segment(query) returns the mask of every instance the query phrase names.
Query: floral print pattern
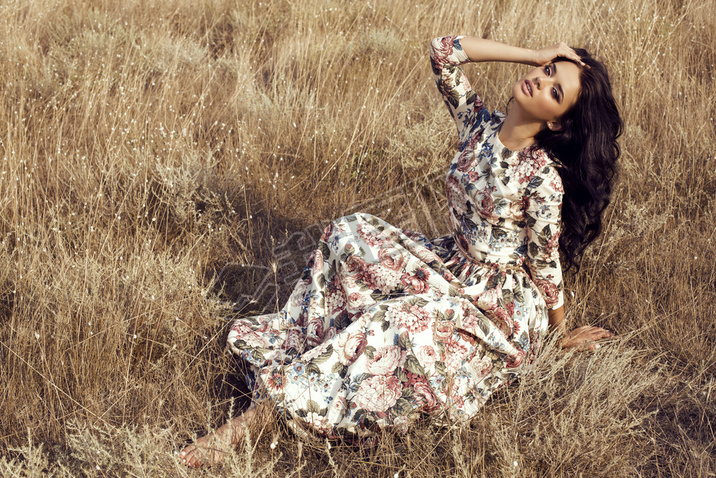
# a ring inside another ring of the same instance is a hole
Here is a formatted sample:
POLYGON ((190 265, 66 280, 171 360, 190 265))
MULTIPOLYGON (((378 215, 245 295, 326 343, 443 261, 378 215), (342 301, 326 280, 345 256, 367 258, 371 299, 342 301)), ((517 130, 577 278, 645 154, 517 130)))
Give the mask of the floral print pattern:
POLYGON ((368 214, 355 214, 335 220, 327 228, 285 307, 277 313, 235 320, 228 337, 229 348, 253 367, 257 395, 269 397, 292 424, 329 437, 369 435, 382 426, 403 430, 418 416, 428 414, 435 419, 464 420, 472 418, 494 391, 515 379, 538 351, 547 327, 547 309, 560 307, 563 300, 558 244, 562 186, 553 161, 541 150, 534 148, 512 153, 500 143, 498 134, 504 115, 486 112, 481 99, 474 93, 459 64, 468 61, 457 36, 432 40, 431 61, 437 85, 457 125, 460 149, 447 170, 447 198, 453 233, 433 240, 419 234, 401 230, 368 214))

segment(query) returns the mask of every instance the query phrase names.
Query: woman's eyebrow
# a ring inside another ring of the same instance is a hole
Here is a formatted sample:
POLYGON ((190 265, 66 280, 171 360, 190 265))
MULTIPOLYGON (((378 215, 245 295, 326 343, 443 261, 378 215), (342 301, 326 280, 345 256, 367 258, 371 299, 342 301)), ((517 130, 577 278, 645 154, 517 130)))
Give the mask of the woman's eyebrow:
MULTIPOLYGON (((559 100, 560 104, 561 102, 564 97, 564 93, 561 84, 557 83, 556 87, 558 91, 559 100)), ((552 64, 553 70, 553 76, 557 74, 558 69, 557 68, 557 64, 556 62, 552 64)))

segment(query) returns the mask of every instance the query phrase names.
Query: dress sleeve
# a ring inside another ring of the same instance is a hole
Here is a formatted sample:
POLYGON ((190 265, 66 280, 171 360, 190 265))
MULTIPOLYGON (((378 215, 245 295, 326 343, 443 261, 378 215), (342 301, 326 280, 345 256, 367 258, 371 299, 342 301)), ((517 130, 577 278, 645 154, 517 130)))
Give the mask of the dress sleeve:
POLYGON ((563 187, 561 179, 553 164, 547 164, 530 180, 525 190, 524 201, 525 205, 524 209, 527 231, 527 263, 533 280, 546 302, 547 308, 551 310, 558 308, 564 304, 562 273, 559 255, 559 238, 561 230, 561 211, 563 195, 563 187))
POLYGON ((483 121, 489 120, 489 114, 486 110, 482 101, 472 88, 460 65, 470 61, 460 44, 461 37, 448 36, 433 39, 431 43, 431 63, 433 74, 439 90, 456 124, 459 138, 459 149, 461 149, 468 139, 473 128, 483 121))

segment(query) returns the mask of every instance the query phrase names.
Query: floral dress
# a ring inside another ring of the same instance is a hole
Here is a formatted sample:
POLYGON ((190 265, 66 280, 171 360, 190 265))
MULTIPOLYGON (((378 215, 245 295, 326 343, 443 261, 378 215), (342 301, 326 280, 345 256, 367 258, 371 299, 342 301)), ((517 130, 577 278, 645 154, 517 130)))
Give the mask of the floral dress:
POLYGON ((432 240, 418 234, 398 229, 376 217, 359 213, 337 219, 328 226, 285 307, 277 313, 239 319, 233 324, 228 337, 229 348, 253 366, 256 394, 271 399, 292 425, 299 425, 326 436, 365 436, 384 426, 403 430, 420 414, 448 420, 466 420, 472 418, 494 391, 519 376, 522 367, 533 359, 547 330, 547 310, 561 307, 563 298, 558 246, 563 188, 554 162, 542 149, 532 148, 514 153, 503 146, 497 135, 505 115, 488 112, 469 84, 459 64, 469 61, 457 36, 434 39, 431 45, 432 68, 437 85, 457 125, 460 149, 447 170, 447 198, 453 234, 432 240))

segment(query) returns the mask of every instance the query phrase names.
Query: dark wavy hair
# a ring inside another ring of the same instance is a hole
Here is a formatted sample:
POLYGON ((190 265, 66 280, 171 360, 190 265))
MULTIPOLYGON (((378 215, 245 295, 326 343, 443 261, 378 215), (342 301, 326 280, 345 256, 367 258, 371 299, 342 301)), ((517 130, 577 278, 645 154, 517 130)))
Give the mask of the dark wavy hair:
MULTIPOLYGON (((535 136, 536 143, 559 161, 558 167, 565 191, 562 208, 562 231, 559 242, 560 250, 566 260, 566 271, 574 266, 578 271, 584 249, 600 234, 602 227, 602 214, 610 202, 613 183, 617 173, 617 160, 621 152, 616 139, 622 134, 623 124, 612 91, 607 69, 584 49, 574 48, 586 67, 580 68, 581 89, 576 102, 560 119, 561 130, 555 131, 545 128, 535 136)), ((572 61, 565 58, 558 58, 553 61, 572 61)))

